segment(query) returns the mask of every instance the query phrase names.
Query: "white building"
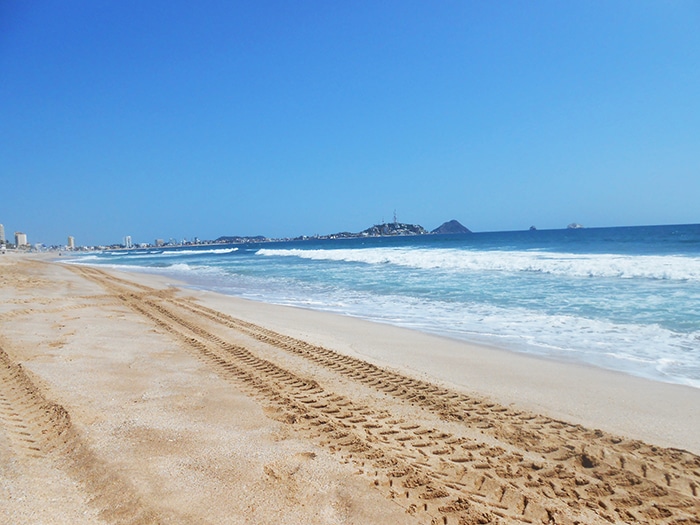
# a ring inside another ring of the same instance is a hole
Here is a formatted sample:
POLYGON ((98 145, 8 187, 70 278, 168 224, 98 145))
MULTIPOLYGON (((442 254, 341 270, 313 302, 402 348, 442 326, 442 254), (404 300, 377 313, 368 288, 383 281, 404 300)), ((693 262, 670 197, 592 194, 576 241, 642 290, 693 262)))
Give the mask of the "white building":
POLYGON ((124 244, 125 248, 130 249, 133 247, 132 239, 131 236, 127 235, 124 239, 124 244))
POLYGON ((4 225, 2 224, 0 224, 0 244, 4 244, 5 242, 5 236, 4 225))
POLYGON ((27 239, 27 235, 25 233, 21 232, 15 232, 15 244, 17 247, 24 246, 28 245, 27 239))
POLYGON ((74 250, 75 248, 75 240, 73 236, 68 236, 67 244, 67 248, 70 250, 74 250))

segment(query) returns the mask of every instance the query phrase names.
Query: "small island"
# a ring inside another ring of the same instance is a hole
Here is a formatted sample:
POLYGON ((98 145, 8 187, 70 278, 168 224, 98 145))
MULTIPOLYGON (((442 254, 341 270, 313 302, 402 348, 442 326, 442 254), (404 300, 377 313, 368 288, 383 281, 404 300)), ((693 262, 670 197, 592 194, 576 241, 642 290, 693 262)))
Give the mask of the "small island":
POLYGON ((453 219, 444 223, 440 226, 432 231, 431 233, 436 234, 459 234, 472 233, 469 229, 464 226, 457 220, 453 219))
POLYGON ((216 239, 214 243, 238 244, 296 240, 325 239, 342 239, 399 236, 410 236, 440 234, 463 234, 472 232, 458 221, 453 219, 444 223, 437 228, 431 231, 426 230, 422 225, 395 222, 376 224, 359 232, 339 232, 325 235, 303 236, 281 239, 274 239, 263 236, 222 236, 216 239))

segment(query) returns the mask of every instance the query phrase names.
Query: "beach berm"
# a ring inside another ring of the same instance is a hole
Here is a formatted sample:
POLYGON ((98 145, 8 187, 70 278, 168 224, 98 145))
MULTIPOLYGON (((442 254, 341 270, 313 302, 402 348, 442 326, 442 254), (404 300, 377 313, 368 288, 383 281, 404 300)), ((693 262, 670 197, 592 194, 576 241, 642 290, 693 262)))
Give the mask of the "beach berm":
POLYGON ((658 384, 593 369, 548 362, 339 316, 262 304, 186 288, 159 277, 60 264, 46 258, 12 254, 0 259, 0 517, 7 523, 307 523, 311 524, 644 523, 700 523, 700 464, 697 423, 698 389, 658 384), (612 376, 619 379, 615 385, 603 386, 612 376))

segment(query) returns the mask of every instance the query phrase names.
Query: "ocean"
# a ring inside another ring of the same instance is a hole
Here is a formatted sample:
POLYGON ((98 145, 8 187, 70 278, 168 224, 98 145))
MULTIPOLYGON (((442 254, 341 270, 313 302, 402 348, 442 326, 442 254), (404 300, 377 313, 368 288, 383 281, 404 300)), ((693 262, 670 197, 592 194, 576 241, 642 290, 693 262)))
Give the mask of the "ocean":
POLYGON ((552 230, 294 241, 110 251, 77 256, 70 262, 160 274, 182 280, 191 286, 260 301, 333 312, 524 353, 597 366, 650 379, 700 388, 700 225, 679 225, 552 230))

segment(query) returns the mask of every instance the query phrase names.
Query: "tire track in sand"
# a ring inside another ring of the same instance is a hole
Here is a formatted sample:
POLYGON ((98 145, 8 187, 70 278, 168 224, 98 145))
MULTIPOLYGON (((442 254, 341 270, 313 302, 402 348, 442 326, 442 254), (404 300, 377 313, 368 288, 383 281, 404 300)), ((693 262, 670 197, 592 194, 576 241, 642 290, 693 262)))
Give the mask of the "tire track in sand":
POLYGON ((574 425, 502 407, 398 374, 350 357, 246 323, 174 295, 118 279, 94 269, 76 268, 77 272, 101 284, 132 308, 172 335, 221 374, 278 412, 278 417, 356 465, 362 474, 371 478, 378 489, 428 523, 497 523, 499 519, 512 523, 699 523, 700 505, 697 492, 700 467, 698 457, 682 451, 655 448, 637 441, 628 441, 574 425), (398 408, 412 405, 434 417, 431 424, 417 424, 392 416, 392 404, 382 400, 382 407, 369 405, 337 392, 332 383, 323 384, 276 363, 247 347, 227 342, 233 331, 304 358, 311 364, 392 396, 398 408))
POLYGON ((407 377, 355 358, 248 323, 200 305, 179 301, 180 305, 244 333, 255 339, 315 362, 353 380, 364 383, 381 392, 432 411, 446 421, 460 421, 502 441, 531 450, 547 457, 560 457, 564 453, 571 457, 578 455, 577 459, 587 468, 592 464, 603 464, 646 478, 654 479, 686 495, 698 496, 698 476, 700 461, 697 456, 678 449, 665 449, 645 444, 641 441, 627 440, 596 430, 587 429, 582 426, 497 405, 486 400, 477 399, 445 389, 428 382, 407 377), (542 442, 541 433, 547 427, 547 442, 542 442), (579 443, 579 448, 572 447, 572 443, 579 443))
POLYGON ((8 436, 11 447, 17 455, 32 458, 46 458, 81 484, 87 494, 89 504, 97 508, 99 517, 107 523, 118 525, 153 525, 162 523, 185 524, 189 521, 168 513, 159 512, 144 503, 128 482, 112 471, 106 463, 99 459, 83 441, 71 422, 70 414, 62 406, 47 400, 20 364, 14 362, 4 349, 0 347, 0 423, 8 436))

